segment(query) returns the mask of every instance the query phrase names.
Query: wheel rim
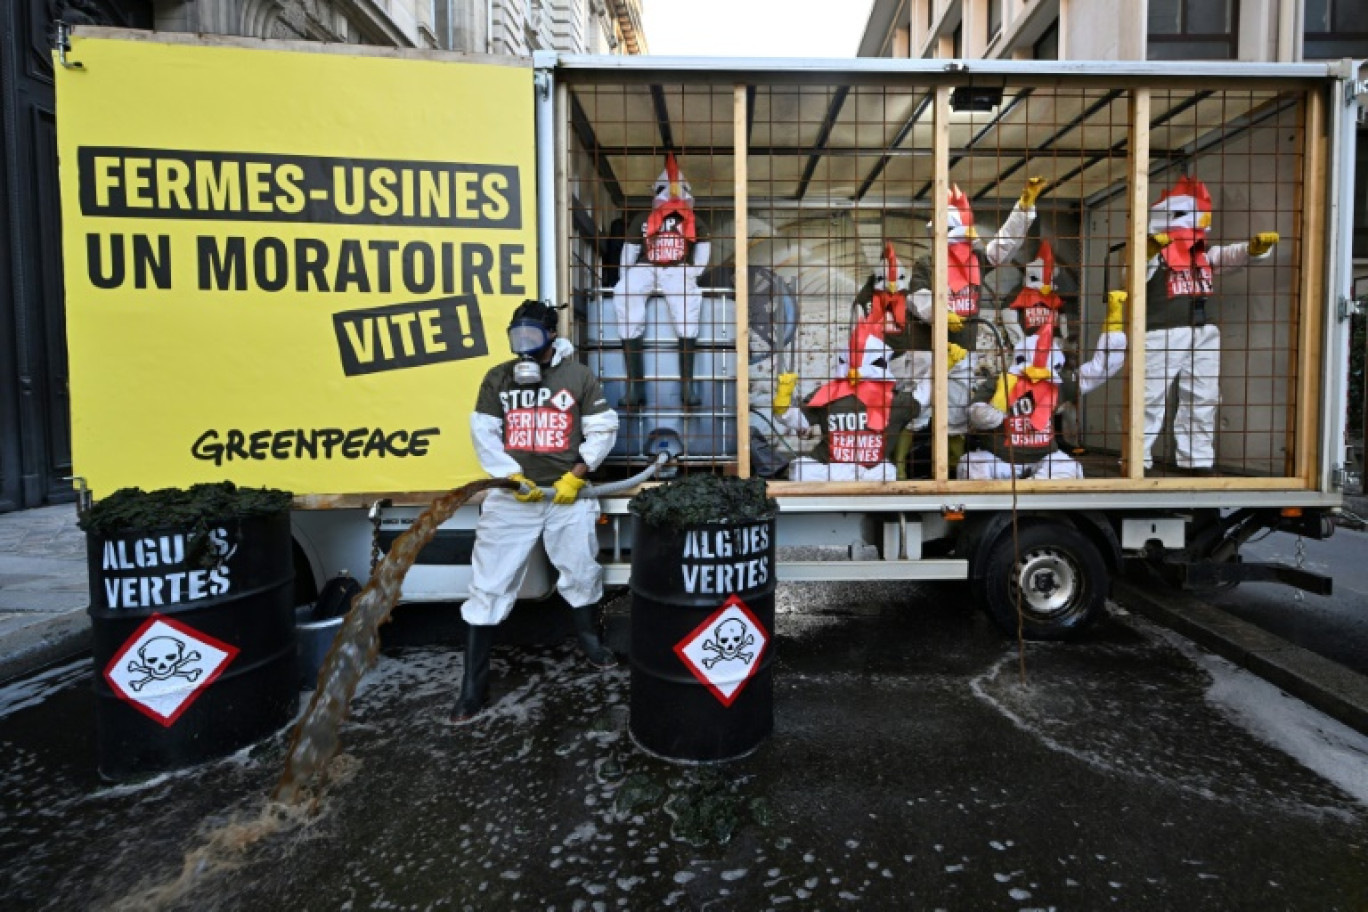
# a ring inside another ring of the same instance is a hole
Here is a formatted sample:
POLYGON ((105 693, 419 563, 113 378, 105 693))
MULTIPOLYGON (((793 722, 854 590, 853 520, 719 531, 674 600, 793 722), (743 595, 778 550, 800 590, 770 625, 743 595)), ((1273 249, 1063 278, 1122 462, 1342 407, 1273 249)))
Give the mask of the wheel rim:
POLYGON ((1081 591, 1081 573, 1077 564, 1067 553, 1042 547, 1023 554, 1016 564, 1016 571, 1011 580, 1011 597, 1015 601, 1019 594, 1023 609, 1035 615, 1054 619, 1069 613, 1082 604, 1081 591))

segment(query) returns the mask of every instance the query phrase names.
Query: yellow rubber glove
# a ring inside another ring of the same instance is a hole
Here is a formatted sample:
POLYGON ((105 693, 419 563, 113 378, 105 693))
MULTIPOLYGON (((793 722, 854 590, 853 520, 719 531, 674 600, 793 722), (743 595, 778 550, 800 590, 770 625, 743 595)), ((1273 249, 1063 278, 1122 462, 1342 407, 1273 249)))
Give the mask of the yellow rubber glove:
POLYGON ((578 477, 572 472, 565 472, 554 484, 555 493, 552 502, 558 505, 568 505, 574 503, 579 493, 587 484, 586 480, 578 477))
POLYGON ((1037 176, 1029 178, 1020 196, 1019 201, 1021 208, 1026 209, 1033 208, 1040 194, 1045 188, 1047 182, 1045 178, 1037 176))
POLYGON ((526 487, 528 491, 514 490, 514 496, 518 501, 526 503, 538 502, 542 500, 544 495, 538 484, 519 472, 510 476, 510 480, 514 481, 526 487))
POLYGON ((781 415, 791 407, 793 395, 798 381, 798 373, 781 373, 778 377, 777 387, 772 402, 772 409, 775 415, 781 415))
POLYGON ((1147 241, 1147 259, 1151 259, 1159 254, 1160 251, 1171 243, 1171 239, 1169 235, 1165 233, 1159 233, 1148 236, 1147 241))
POLYGON ((1008 408, 1007 398, 1017 382, 1018 376, 1011 374, 998 376, 996 391, 989 403, 992 407, 1005 415, 1008 408))
POLYGON ((1107 311, 1102 329, 1102 333, 1123 332, 1125 328, 1124 323, 1124 306, 1128 298, 1127 292, 1118 290, 1107 292, 1107 311))
POLYGON ((1040 382, 1049 379, 1053 373, 1050 367, 1037 367, 1033 365, 1029 365, 1022 368, 1022 372, 1026 377, 1035 382, 1040 382))
POLYGON ((1249 256, 1256 257, 1262 256, 1270 251, 1277 242, 1281 239, 1277 232, 1260 232, 1253 237, 1249 243, 1249 256))
POLYGON ((947 325, 950 332, 958 332, 963 328, 964 322, 964 318, 952 310, 947 312, 947 325))
POLYGON ((948 350, 948 368, 953 368, 968 355, 968 351, 960 345, 953 343, 949 343, 948 350))

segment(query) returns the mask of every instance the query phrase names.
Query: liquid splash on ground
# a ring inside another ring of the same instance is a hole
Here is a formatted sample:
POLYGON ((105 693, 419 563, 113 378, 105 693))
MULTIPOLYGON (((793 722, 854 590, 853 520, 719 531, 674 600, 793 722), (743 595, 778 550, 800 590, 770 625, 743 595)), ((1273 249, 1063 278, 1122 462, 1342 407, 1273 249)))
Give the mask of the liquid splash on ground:
POLYGON ((352 766, 337 756, 340 731, 358 684, 378 655, 379 627, 387 621, 400 596, 404 578, 420 551, 431 541, 438 527, 475 494, 492 488, 513 486, 507 479, 478 480, 442 495, 394 542, 351 607, 322 666, 317 687, 292 736, 284 771, 270 798, 255 818, 232 820, 210 832, 199 846, 186 854, 180 873, 173 880, 144 889, 114 905, 121 912, 166 908, 185 898, 206 877, 234 869, 249 848, 266 838, 307 824, 315 815, 325 784, 345 777, 352 766))
POLYGON ((432 539, 438 527, 474 494, 495 487, 513 487, 513 483, 505 479, 486 479, 470 483, 438 498, 396 541, 355 600, 323 664, 317 688, 310 703, 295 730, 284 771, 271 800, 291 806, 307 800, 309 789, 323 785, 319 778, 338 749, 338 733, 360 679, 375 660, 379 642, 379 627, 388 619, 401 594, 403 581, 419 552, 432 539))

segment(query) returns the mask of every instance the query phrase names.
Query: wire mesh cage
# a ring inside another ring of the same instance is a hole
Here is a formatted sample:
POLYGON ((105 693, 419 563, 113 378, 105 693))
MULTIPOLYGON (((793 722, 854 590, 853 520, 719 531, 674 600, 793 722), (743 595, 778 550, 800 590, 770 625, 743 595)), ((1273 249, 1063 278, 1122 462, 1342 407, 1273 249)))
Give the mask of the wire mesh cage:
POLYGON ((600 377, 624 424, 610 462, 630 467, 669 447, 697 468, 803 482, 896 485, 1086 484, 1086 479, 1179 479, 1195 485, 1309 478, 1315 443, 1304 405, 1316 399, 1318 310, 1303 303, 1318 293, 1320 240, 1307 234, 1319 181, 1312 125, 1320 100, 1305 86, 1167 79, 1162 86, 1060 75, 985 79, 863 73, 845 78, 748 73, 733 82, 697 73, 620 73, 569 80, 565 94, 567 250, 581 352, 600 377))

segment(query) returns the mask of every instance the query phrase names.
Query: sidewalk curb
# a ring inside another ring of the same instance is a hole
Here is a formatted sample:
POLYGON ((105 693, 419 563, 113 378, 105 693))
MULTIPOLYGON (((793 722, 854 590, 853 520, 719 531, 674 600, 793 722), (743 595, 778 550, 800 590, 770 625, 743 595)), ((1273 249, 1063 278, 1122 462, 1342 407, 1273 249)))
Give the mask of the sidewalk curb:
POLYGON ((7 632, 0 643, 0 683, 5 683, 29 674, 55 662, 75 656, 90 649, 91 639, 90 621, 85 610, 77 609, 42 619, 17 630, 7 632))
POLYGON ((1265 679, 1331 717, 1368 735, 1368 678, 1323 657, 1293 644, 1180 591, 1169 589, 1157 595, 1141 588, 1134 582, 1116 580, 1112 597, 1125 608, 1172 629, 1211 651, 1265 679))

